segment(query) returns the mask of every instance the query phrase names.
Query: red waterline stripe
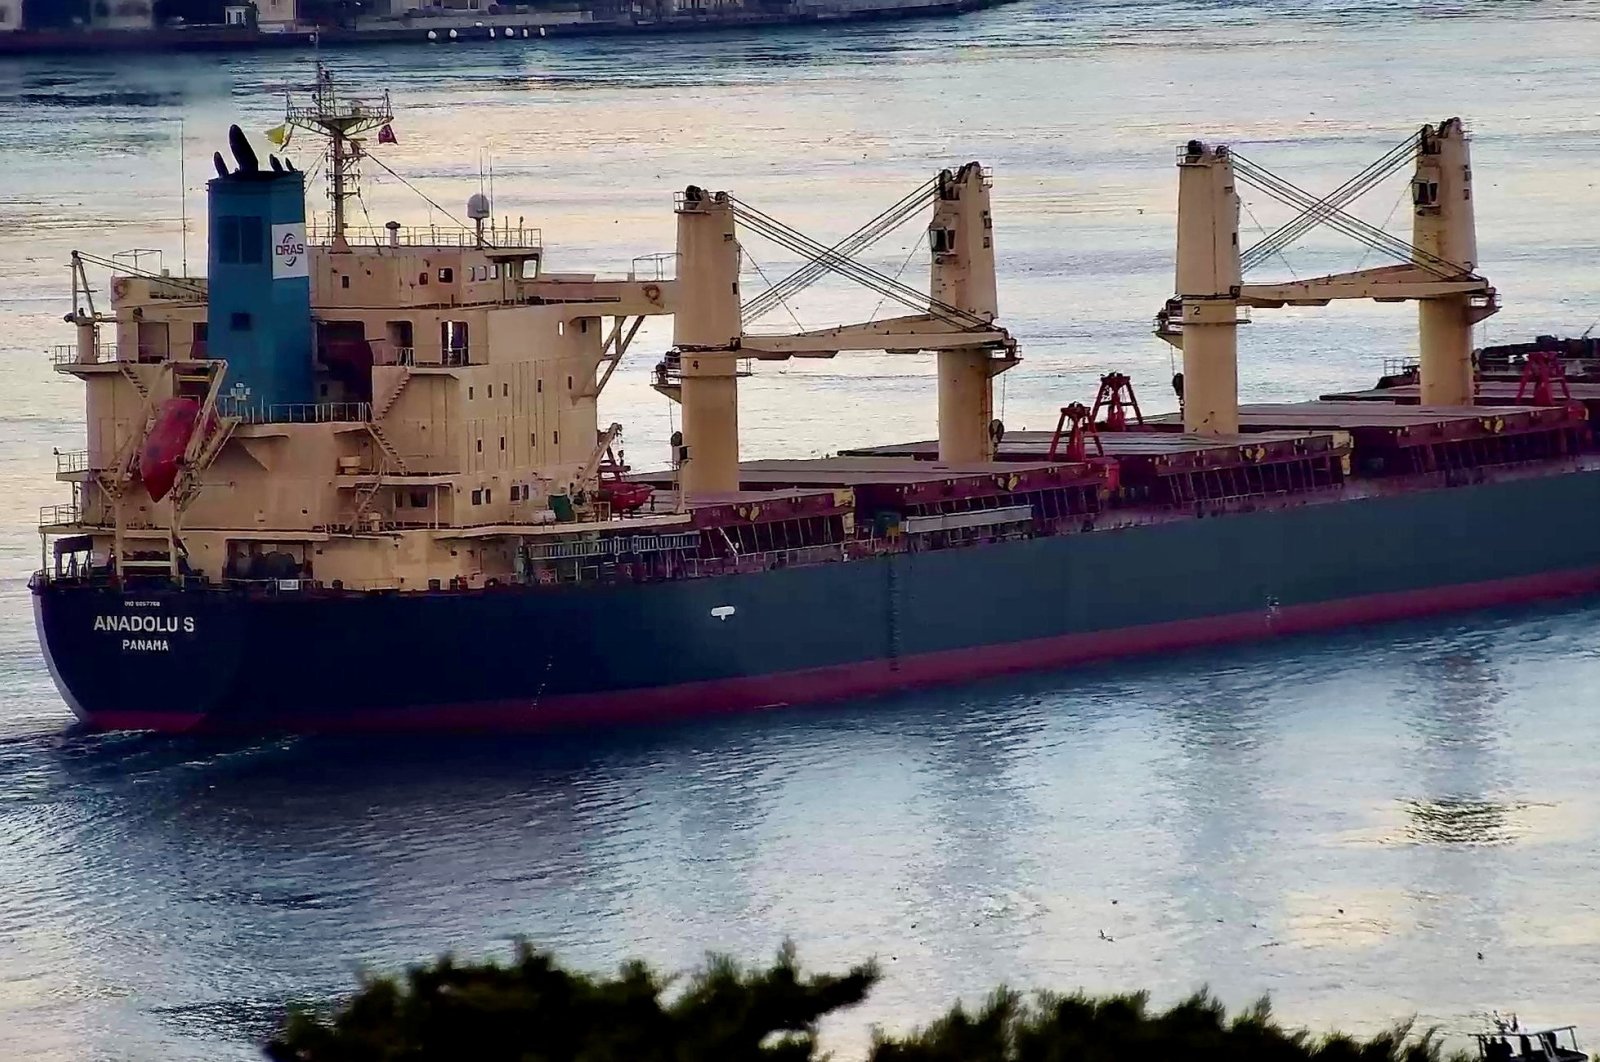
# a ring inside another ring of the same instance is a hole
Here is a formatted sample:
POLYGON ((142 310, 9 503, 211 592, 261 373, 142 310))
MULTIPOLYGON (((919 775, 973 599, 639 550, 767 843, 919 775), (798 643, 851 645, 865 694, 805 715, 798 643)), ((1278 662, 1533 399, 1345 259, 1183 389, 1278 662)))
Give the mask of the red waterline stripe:
POLYGON ((89 723, 101 729, 177 732, 249 728, 328 732, 423 730, 522 730, 654 722, 849 698, 909 688, 958 683, 991 676, 1049 669, 1128 656, 1177 650, 1600 592, 1600 567, 1421 590, 1384 593, 1321 603, 953 650, 752 677, 705 681, 656 688, 558 696, 531 703, 522 700, 470 703, 374 711, 335 717, 284 717, 254 728, 246 721, 214 720, 197 713, 95 712, 89 723))

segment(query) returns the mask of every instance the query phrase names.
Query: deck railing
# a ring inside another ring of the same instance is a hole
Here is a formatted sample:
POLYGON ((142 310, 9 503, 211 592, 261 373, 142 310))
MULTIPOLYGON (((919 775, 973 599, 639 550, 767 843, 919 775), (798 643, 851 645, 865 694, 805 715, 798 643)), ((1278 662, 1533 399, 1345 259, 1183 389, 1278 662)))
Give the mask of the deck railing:
POLYGON ((461 367, 471 364, 468 346, 461 346, 430 350, 406 346, 391 346, 385 342, 371 341, 375 364, 381 365, 461 367))
POLYGON ((371 420, 371 404, 367 402, 294 403, 250 406, 240 405, 225 399, 217 404, 225 415, 238 417, 244 424, 279 423, 324 423, 365 422, 371 420))
POLYGON ((741 554, 735 557, 688 559, 684 562, 685 574, 694 577, 772 570, 778 568, 848 560, 850 552, 850 543, 841 542, 809 547, 741 554))
POLYGON ((628 280, 642 280, 659 281, 675 279, 678 260, 678 252, 662 252, 653 254, 635 257, 631 262, 627 276, 628 280))
POLYGON ((91 469, 89 453, 86 449, 66 452, 57 451, 55 454, 57 475, 86 472, 91 469))
MULTIPOLYGON (((476 230, 451 226, 399 226, 392 230, 386 226, 367 226, 345 225, 345 238, 349 244, 372 247, 472 248, 477 246, 478 238, 476 230)), ((485 225, 482 244, 485 250, 504 249, 542 250, 542 232, 540 228, 523 225, 485 225)), ((308 225, 308 241, 315 243, 327 243, 333 239, 332 225, 321 221, 310 221, 308 225)))
POLYGON ((76 503, 63 503, 43 506, 39 509, 39 526, 44 527, 77 524, 82 522, 83 513, 80 505, 76 503))
POLYGON ((65 344, 52 347, 49 353, 53 365, 58 368, 81 364, 94 364, 111 362, 119 359, 117 344, 98 344, 90 351, 91 357, 86 361, 81 359, 78 344, 65 344))

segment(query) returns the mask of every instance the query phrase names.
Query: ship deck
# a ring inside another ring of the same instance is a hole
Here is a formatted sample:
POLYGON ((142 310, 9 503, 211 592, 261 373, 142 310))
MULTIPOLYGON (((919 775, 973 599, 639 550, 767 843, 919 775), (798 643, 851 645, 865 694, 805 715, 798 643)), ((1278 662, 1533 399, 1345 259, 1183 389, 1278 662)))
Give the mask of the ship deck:
MULTIPOLYGON (((1240 405, 1239 422, 1250 438, 1267 438, 1285 430, 1348 432, 1358 446, 1409 447, 1444 441, 1557 430, 1570 426, 1573 415, 1565 406, 1492 406, 1494 424, 1486 424, 1486 409, 1482 406, 1430 406, 1380 401, 1327 399, 1318 401, 1240 405)), ((1146 430, 1182 432, 1181 414, 1173 413, 1146 418, 1146 430)))
MULTIPOLYGON (((736 496, 717 495, 712 498, 748 501, 792 493, 794 489, 867 486, 907 486, 940 483, 954 479, 1035 473, 1053 478, 1092 479, 1098 475, 1088 463, 1038 460, 1023 463, 1013 460, 943 464, 935 462, 937 444, 932 442, 928 460, 913 454, 860 454, 854 451, 830 458, 750 461, 739 463, 741 490, 736 496)), ((670 489, 677 475, 669 470, 631 474, 628 479, 670 489)))
MULTIPOLYGON (((816 459, 742 461, 739 468, 741 490, 735 495, 712 495, 693 502, 699 520, 715 506, 746 506, 760 502, 763 513, 782 512, 786 506, 795 515, 820 512, 813 495, 836 498, 835 506, 868 511, 886 507, 938 507, 992 498, 1034 495, 1073 496, 1078 500, 1061 502, 1071 512, 1091 506, 1091 499, 1110 483, 1106 462, 1035 461, 999 461, 944 464, 905 456, 841 456, 816 459)), ((676 476, 672 471, 636 473, 629 478, 659 487, 671 487, 676 476)))
MULTIPOLYGON (((1382 403, 1399 404, 1415 407, 1420 401, 1420 384, 1398 384, 1393 386, 1332 393, 1322 396, 1326 403, 1382 403)), ((1480 405, 1519 405, 1517 394, 1522 386, 1520 379, 1480 379, 1477 384, 1477 397, 1480 405)), ((1572 400, 1583 402, 1587 405, 1600 404, 1600 382, 1584 381, 1567 381, 1572 400)), ((1559 392, 1559 385, 1554 389, 1559 392)))
MULTIPOLYGON (((1327 431, 1315 432, 1288 430, 1250 433, 1224 437, 1198 436, 1179 432, 1130 430, 1121 432, 1100 431, 1098 435, 1106 457, 1137 459, 1169 458, 1210 454, 1268 443, 1292 444, 1314 438, 1328 439, 1327 431)), ((1055 432, 1049 431, 1008 431, 1002 439, 998 451, 999 462, 1009 469, 1015 469, 1018 462, 1047 458, 1055 432)), ((938 446, 937 440, 918 441, 844 450, 840 455, 855 460, 867 458, 910 458, 924 463, 937 461, 938 446)))

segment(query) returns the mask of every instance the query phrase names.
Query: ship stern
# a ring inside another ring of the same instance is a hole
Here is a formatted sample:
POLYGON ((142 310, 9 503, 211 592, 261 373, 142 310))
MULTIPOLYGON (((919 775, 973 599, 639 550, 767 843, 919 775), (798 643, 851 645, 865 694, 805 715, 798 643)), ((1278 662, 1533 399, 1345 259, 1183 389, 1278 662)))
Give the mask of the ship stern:
POLYGON ((225 610, 215 607, 204 593, 138 589, 55 581, 36 576, 31 584, 35 625, 45 662, 63 700, 80 722, 96 730, 151 730, 174 733, 202 728, 211 709, 232 685, 239 655, 239 637, 225 610))

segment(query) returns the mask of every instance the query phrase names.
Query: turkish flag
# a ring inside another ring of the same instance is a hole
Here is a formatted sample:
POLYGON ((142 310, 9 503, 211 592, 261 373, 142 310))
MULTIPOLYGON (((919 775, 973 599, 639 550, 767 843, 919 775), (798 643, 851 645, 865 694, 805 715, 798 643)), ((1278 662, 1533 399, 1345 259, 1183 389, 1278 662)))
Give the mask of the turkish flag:
POLYGON ((377 139, 379 144, 397 144, 397 138, 390 124, 385 124, 379 131, 377 139))

